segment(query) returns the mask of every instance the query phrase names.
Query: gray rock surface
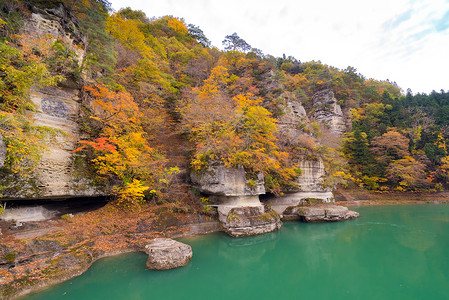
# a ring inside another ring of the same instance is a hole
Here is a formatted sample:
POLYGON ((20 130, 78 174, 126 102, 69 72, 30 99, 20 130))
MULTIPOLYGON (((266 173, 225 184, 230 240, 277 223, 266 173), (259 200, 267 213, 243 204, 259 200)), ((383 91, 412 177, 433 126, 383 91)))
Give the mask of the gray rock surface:
POLYGON ((101 195, 101 192, 92 187, 89 181, 84 178, 75 176, 76 168, 73 150, 77 147, 77 142, 80 138, 79 125, 77 121, 80 109, 80 100, 78 96, 79 90, 66 88, 49 87, 44 89, 33 90, 31 94, 31 98, 36 108, 36 112, 34 115, 35 124, 41 126, 46 126, 63 132, 66 134, 60 134, 53 140, 47 143, 48 151, 44 152, 38 165, 36 171, 36 178, 40 188, 41 196, 46 197, 71 196, 94 196, 101 195))
POLYGON ((145 251, 148 255, 148 259, 146 264, 149 269, 158 270, 166 270, 180 267, 184 266, 189 262, 192 257, 192 251, 191 246, 171 239, 165 238, 157 238, 150 241, 148 245, 145 246, 145 251))
POLYGON ((282 226, 279 215, 275 211, 261 212, 259 208, 255 207, 236 207, 231 209, 227 217, 226 223, 222 224, 226 232, 233 237, 241 237, 257 235, 275 231, 281 228, 282 226))
POLYGON ((53 217, 57 214, 57 211, 53 211, 49 210, 42 206, 22 206, 24 207, 9 208, 2 214, 0 216, 0 220, 11 221, 23 222, 40 221, 47 220, 53 217))
POLYGON ((260 202, 259 195, 265 193, 263 173, 259 173, 256 178, 249 179, 243 167, 233 168, 228 168, 222 165, 211 166, 200 174, 191 174, 192 181, 202 193, 208 194, 217 207, 219 220, 223 228, 230 236, 237 237, 249 236, 261 234, 277 230, 281 228, 280 216, 275 211, 267 212, 264 211, 264 207, 260 202))
POLYGON ((314 160, 308 159, 303 159, 298 162, 301 169, 301 174, 296 181, 299 189, 291 191, 286 191, 283 196, 276 197, 272 197, 266 200, 266 203, 272 206, 272 208, 280 214, 283 215, 286 208, 303 204, 308 199, 320 199, 322 203, 328 203, 333 201, 334 197, 330 188, 328 187, 324 188, 322 184, 325 176, 325 170, 323 162, 320 158, 314 160))
MULTIPOLYGON (((91 181, 85 177, 80 170, 80 160, 76 160, 73 151, 77 146, 77 142, 80 138, 79 124, 78 123, 81 101, 79 97, 80 90, 75 83, 74 87, 55 86, 43 88, 33 88, 30 92, 30 97, 35 107, 33 114, 34 125, 45 126, 55 130, 57 136, 44 140, 48 151, 44 151, 31 180, 18 183, 12 176, 0 178, 0 184, 6 187, 2 193, 5 198, 17 199, 30 198, 54 198, 78 196, 95 196, 104 195, 105 191, 92 187, 91 181)), ((84 57, 87 38, 81 35, 76 17, 61 4, 56 4, 43 10, 32 6, 32 13, 25 22, 23 30, 25 35, 38 36, 49 34, 63 39, 69 42, 69 46, 78 56, 79 64, 81 64, 84 57)), ((3 163, 2 154, 2 144, 0 140, 0 167, 3 163)))
POLYGON ((327 126, 335 133, 340 135, 343 134, 346 128, 344 117, 342 110, 335 97, 332 89, 325 89, 315 93, 312 98, 313 108, 314 108, 313 117, 319 122, 327 126))
POLYGON ((303 106, 301 101, 297 98, 295 94, 288 92, 284 92, 280 97, 285 101, 282 108, 283 114, 278 117, 278 131, 277 135, 280 139, 286 143, 295 144, 299 137, 309 135, 304 132, 304 127, 310 122, 305 109, 303 106))
POLYGON ((70 43, 74 47, 71 50, 75 52, 78 57, 80 67, 85 54, 84 50, 87 43, 87 37, 82 35, 79 30, 79 23, 77 18, 67 9, 61 3, 51 8, 40 9, 36 6, 32 7, 32 13, 29 20, 25 23, 25 31, 35 35, 41 35, 50 34, 54 36, 62 38, 70 43))
POLYGON ((325 176, 325 170, 323 161, 320 159, 313 160, 307 159, 302 159, 299 164, 302 172, 300 177, 298 177, 297 182, 299 186, 299 191, 304 192, 326 192, 331 190, 327 188, 323 188, 322 184, 325 176))
POLYGON ((6 156, 6 146, 3 140, 1 133, 0 134, 0 168, 3 167, 6 156))
POLYGON ((209 166, 205 171, 198 173, 191 173, 191 178, 193 182, 201 192, 208 194, 227 196, 237 196, 258 195, 265 193, 263 174, 259 173, 256 178, 247 179, 246 173, 243 167, 229 168, 222 165, 209 166))
POLYGON ((282 196, 277 197, 275 196, 269 198, 264 202, 273 208, 277 213, 284 216, 286 208, 302 205, 308 202, 308 199, 319 199, 321 203, 332 203, 334 200, 334 194, 330 191, 313 191, 309 192, 287 192, 282 196))
POLYGON ((324 205, 322 206, 293 206, 286 209, 283 216, 283 220, 289 220, 298 219, 305 222, 330 222, 343 221, 359 217, 359 213, 353 211, 349 211, 347 207, 340 206, 334 205, 324 205))

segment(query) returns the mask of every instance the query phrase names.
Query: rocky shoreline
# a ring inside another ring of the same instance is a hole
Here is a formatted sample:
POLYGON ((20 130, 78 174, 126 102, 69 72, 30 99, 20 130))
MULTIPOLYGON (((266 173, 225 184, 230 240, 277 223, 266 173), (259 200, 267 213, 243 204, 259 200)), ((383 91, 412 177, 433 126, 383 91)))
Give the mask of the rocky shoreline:
MULTIPOLYGON (((96 261, 102 258, 124 253, 137 252, 148 252, 146 248, 148 241, 157 238, 175 238, 205 234, 220 231, 224 231, 233 236, 247 236, 245 229, 242 222, 230 221, 229 226, 236 222, 237 227, 232 229, 224 228, 217 215, 200 215, 196 212, 176 212, 172 206, 165 207, 147 207, 145 211, 137 213, 125 213, 118 210, 111 211, 111 207, 107 206, 98 210, 74 217, 67 220, 62 219, 36 222, 35 227, 27 232, 20 230, 6 230, 1 238, 2 242, 0 249, 0 299, 13 299, 42 290, 48 287, 81 275, 96 261)), ((271 211, 261 215, 257 214, 253 216, 249 215, 245 217, 252 235, 256 231, 260 234, 267 232, 264 225, 269 224, 275 226, 274 230, 280 229, 281 225, 278 213, 271 211), (259 233, 258 225, 262 226, 259 233)), ((344 212, 349 211, 343 207, 344 212)))
POLYGON ((210 233, 220 231, 220 225, 215 217, 197 213, 193 211, 187 212, 176 212, 172 204, 161 207, 145 207, 139 212, 129 212, 125 213, 107 206, 96 211, 91 212, 68 219, 54 219, 45 221, 35 222, 22 229, 13 229, 14 224, 2 221, 0 225, 3 229, 0 248, 0 299, 14 299, 46 288, 56 284, 73 278, 82 274, 98 259, 124 253, 135 252, 144 252, 149 240, 156 238, 176 238, 210 233))
MULTIPOLYGON (((168 238, 177 238, 205 234, 224 230, 216 216, 201 215, 191 212, 173 212, 173 208, 154 207, 150 210, 139 212, 139 218, 132 214, 121 224, 116 226, 113 231, 107 232, 110 224, 99 218, 111 208, 106 207, 82 216, 77 216, 71 220, 43 221, 39 223, 53 226, 54 230, 46 230, 41 227, 43 234, 36 236, 29 236, 18 240, 14 238, 14 232, 4 230, 5 234, 1 237, 2 243, 0 250, 0 299, 13 299, 42 290, 59 283, 69 280, 82 274, 96 261, 103 258, 125 253, 138 252, 145 252, 146 242, 150 239, 161 237, 168 238), (86 224, 84 231, 94 231, 89 235, 79 236, 79 232, 69 230, 81 223, 86 224), (97 232, 91 228, 92 223, 96 226, 97 232), (72 236, 71 241, 66 240, 68 235, 72 236)), ((352 206, 401 204, 422 203, 435 203, 434 197, 426 197, 424 201, 398 199, 394 201, 390 200, 365 200, 341 201, 334 203, 342 206, 352 206)), ((300 219, 299 211, 308 210, 310 216, 314 217, 316 210, 320 210, 320 205, 316 206, 298 208, 294 219, 291 208, 283 217, 283 221, 300 219)), ((123 218, 124 214, 115 216, 106 214, 106 219, 112 222, 116 218, 123 218)), ((438 195, 439 203, 449 203, 444 195, 438 195)), ((343 216, 351 211, 339 208, 343 216)), ((24 232, 18 231, 22 237, 24 232)), ((317 221, 312 218, 311 222, 317 221)))

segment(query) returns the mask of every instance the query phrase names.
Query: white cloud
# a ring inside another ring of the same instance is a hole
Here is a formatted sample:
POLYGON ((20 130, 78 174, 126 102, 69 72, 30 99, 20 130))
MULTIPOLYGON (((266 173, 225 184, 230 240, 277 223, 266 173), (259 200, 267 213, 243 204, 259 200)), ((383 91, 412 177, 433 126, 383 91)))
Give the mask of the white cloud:
POLYGON ((355 0, 276 1, 258 0, 234 0, 222 1, 192 0, 188 1, 182 0, 157 1, 151 0, 112 0, 112 6, 116 9, 129 6, 134 9, 143 10, 149 17, 156 16, 171 15, 184 18, 187 22, 200 26, 215 46, 222 48, 221 42, 226 35, 236 32, 250 44, 273 56, 292 55, 301 61, 320 60, 324 63, 342 68, 350 65, 357 68, 364 76, 382 80, 387 79, 395 81, 404 89, 410 88, 415 92, 428 92, 442 89, 449 90, 449 77, 444 72, 449 69, 449 56, 445 53, 449 47, 449 23, 444 19, 448 17, 449 5, 448 0, 381 0, 370 2, 355 0))

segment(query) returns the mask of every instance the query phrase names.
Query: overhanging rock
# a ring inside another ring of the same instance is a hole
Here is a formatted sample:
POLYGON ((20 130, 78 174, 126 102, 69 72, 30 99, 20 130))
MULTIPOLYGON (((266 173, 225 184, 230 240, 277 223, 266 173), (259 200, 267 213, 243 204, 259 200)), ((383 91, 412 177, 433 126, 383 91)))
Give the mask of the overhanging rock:
POLYGON ((220 222, 224 230, 231 236, 238 237, 255 235, 269 232, 280 229, 281 225, 280 219, 278 213, 271 211, 266 213, 264 208, 259 199, 259 195, 265 193, 263 174, 259 173, 254 176, 249 176, 243 167, 229 168, 219 164, 217 165, 208 167, 205 171, 191 175, 192 181, 202 193, 209 195, 214 204, 217 208, 220 222))

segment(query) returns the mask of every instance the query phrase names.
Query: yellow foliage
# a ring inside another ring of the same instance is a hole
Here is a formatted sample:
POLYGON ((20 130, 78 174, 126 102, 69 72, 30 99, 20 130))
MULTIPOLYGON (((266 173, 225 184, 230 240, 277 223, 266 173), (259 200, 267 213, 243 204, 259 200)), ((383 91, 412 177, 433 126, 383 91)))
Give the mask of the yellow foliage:
POLYGON ((188 30, 184 23, 185 22, 181 19, 171 17, 168 21, 168 26, 175 30, 177 32, 179 32, 183 34, 187 34, 188 30))
POLYGON ((46 149, 46 137, 52 134, 48 128, 39 126, 34 126, 30 120, 25 116, 17 114, 0 111, 0 132, 7 147, 6 158, 3 166, 12 172, 22 178, 27 178, 33 174, 42 154, 46 149))
POLYGON ((138 51, 141 55, 145 56, 154 57, 153 52, 151 48, 145 44, 145 36, 140 30, 136 21, 134 20, 128 20, 124 19, 117 13, 109 16, 106 23, 107 29, 114 37, 124 45, 130 49, 138 51))
POLYGON ((93 153, 94 157, 91 161, 96 170, 98 177, 103 178, 119 179, 123 183, 123 187, 117 189, 117 194, 120 199, 119 203, 124 203, 126 199, 133 200, 131 196, 137 193, 144 183, 146 189, 151 185, 157 185, 159 176, 163 173, 161 166, 165 158, 156 150, 149 145, 148 136, 142 126, 143 115, 131 95, 126 92, 113 92, 101 85, 85 88, 91 98, 91 106, 95 114, 93 119, 101 125, 100 137, 92 141, 80 141, 83 145, 79 150, 88 146, 93 153), (126 183, 132 178, 133 183, 126 183))
POLYGON ((272 185, 268 189, 274 189, 274 187, 293 178, 298 175, 290 164, 288 154, 278 150, 275 134, 277 130, 276 121, 266 109, 259 105, 263 100, 250 93, 240 94, 231 99, 226 95, 227 83, 231 81, 226 67, 218 66, 213 69, 209 78, 205 80, 203 86, 193 90, 194 96, 187 101, 181 111, 185 124, 185 128, 190 132, 191 140, 195 142, 196 148, 191 164, 192 168, 199 171, 205 169, 211 161, 220 161, 228 167, 243 166, 249 171, 273 175, 278 179, 270 181, 272 185))
POLYGON ((145 197, 144 192, 150 188, 143 185, 141 181, 133 178, 133 182, 127 183, 123 186, 114 188, 114 192, 117 197, 116 205, 127 208, 138 205, 143 203, 145 197))

